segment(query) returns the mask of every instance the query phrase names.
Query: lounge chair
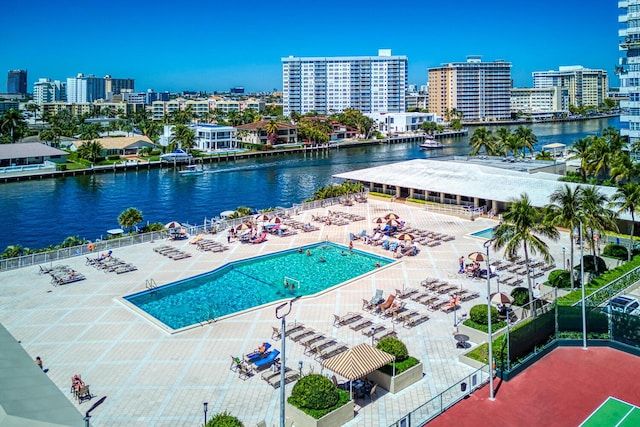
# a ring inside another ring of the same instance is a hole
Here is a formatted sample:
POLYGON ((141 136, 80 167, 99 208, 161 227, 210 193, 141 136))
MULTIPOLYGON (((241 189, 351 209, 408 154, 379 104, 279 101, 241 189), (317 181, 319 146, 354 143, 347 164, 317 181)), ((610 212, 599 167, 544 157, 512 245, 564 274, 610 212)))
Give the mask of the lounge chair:
POLYGON ((303 338, 315 333, 315 330, 312 328, 304 327, 304 328, 295 332, 291 333, 289 337, 295 342, 297 342, 303 338))
POLYGON ((333 325, 339 327, 347 325, 356 321, 362 319, 362 315, 358 313, 356 313, 350 312, 343 316, 339 316, 334 314, 334 321, 333 325))
POLYGON ((372 325, 374 323, 370 320, 372 319, 364 318, 355 323, 349 324, 349 328, 355 331, 358 331, 368 327, 372 325))
POLYGON ((245 359, 246 361, 251 363, 264 356, 269 349, 271 348, 271 344, 268 342, 264 342, 260 347, 252 352, 245 355, 245 359))
POLYGON ((252 365, 243 362, 238 365, 238 374, 240 379, 245 380, 249 378, 254 375, 254 370, 252 365))
POLYGON ((255 238, 256 239, 251 240, 252 243, 257 244, 266 241, 267 233, 265 232, 263 232, 260 236, 255 238))
MULTIPOLYGON (((298 371, 295 371, 290 368, 285 368, 285 384, 287 384, 298 379, 299 379, 299 375, 298 371)), ((279 388, 281 384, 281 372, 279 369, 276 376, 273 376, 266 380, 271 386, 275 388, 279 388)))
POLYGON ((373 296, 369 302, 372 304, 376 305, 382 302, 383 300, 383 296, 382 298, 383 292, 384 291, 380 289, 376 289, 375 295, 373 296))
POLYGON ((76 398, 78 399, 78 403, 82 403, 86 400, 91 400, 93 396, 91 393, 88 385, 83 385, 85 386, 80 387, 76 393, 76 398))
POLYGON ((425 313, 413 312, 412 314, 406 315, 402 317, 404 327, 409 328, 413 327, 425 321, 429 320, 429 316, 425 313))
POLYGON ((266 368, 274 364, 279 357, 280 352, 276 349, 273 350, 267 353, 267 355, 261 358, 254 362, 253 363, 254 365, 257 369, 266 368))
POLYGON ((395 299, 395 294, 390 294, 386 301, 380 304, 378 304, 378 309, 383 312, 391 307, 392 304, 395 299))
POLYGON ((349 349, 345 344, 338 343, 317 352, 315 358, 317 360, 324 360, 330 358, 349 349))

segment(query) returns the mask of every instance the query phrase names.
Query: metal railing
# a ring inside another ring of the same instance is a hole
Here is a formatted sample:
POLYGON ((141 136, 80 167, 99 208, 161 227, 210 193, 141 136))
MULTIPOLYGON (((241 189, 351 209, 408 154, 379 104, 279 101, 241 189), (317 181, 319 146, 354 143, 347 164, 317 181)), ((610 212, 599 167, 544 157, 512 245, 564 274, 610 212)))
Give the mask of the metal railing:
POLYGON ((421 426, 439 415, 489 381, 489 366, 485 365, 477 370, 459 380, 442 392, 417 408, 413 410, 395 422, 389 425, 389 427, 404 427, 421 426))
MULTIPOLYGON (((607 301, 620 292, 626 289, 639 281, 640 281, 640 266, 639 266, 616 279, 592 293, 589 296, 585 297, 585 305, 595 307, 607 301)), ((575 306, 580 306, 581 300, 573 304, 575 306)))

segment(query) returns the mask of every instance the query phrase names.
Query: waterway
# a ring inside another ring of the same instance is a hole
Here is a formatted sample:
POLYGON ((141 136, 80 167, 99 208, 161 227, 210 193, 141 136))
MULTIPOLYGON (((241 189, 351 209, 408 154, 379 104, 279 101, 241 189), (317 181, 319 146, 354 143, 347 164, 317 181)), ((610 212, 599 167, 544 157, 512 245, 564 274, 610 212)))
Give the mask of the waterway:
MULTIPOLYGON (((421 151, 416 143, 345 148, 323 152, 242 160, 205 165, 206 174, 195 176, 182 176, 172 169, 153 169, 136 172, 110 173, 0 184, 0 207, 3 229, 0 235, 0 251, 10 245, 19 245, 33 249, 61 243, 69 235, 92 240, 103 237, 108 229, 119 228, 117 218, 122 211, 132 206, 142 211, 144 222, 168 222, 174 220, 194 224, 200 224, 226 210, 234 210, 239 206, 248 206, 260 209, 270 207, 288 207, 311 197, 315 189, 336 182, 331 175, 350 171, 413 159, 437 156, 463 155, 469 152, 469 137, 473 131, 471 127, 468 136, 442 140, 447 147, 439 150, 421 151)), ((543 145, 557 142, 569 145, 586 136, 600 133, 608 126, 618 127, 618 117, 585 121, 537 124, 530 125, 538 140, 537 148, 543 145)))

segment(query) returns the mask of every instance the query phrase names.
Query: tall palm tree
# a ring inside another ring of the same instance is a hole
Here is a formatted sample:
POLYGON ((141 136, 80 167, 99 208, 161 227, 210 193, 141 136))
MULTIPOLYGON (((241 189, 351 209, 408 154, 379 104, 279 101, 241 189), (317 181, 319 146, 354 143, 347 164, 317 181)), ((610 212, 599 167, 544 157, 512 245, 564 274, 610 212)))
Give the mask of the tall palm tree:
POLYGON ((495 140, 496 144, 500 151, 502 151, 506 156, 508 153, 508 149, 509 141, 512 135, 509 129, 504 126, 500 126, 496 131, 495 136, 495 140))
MULTIPOLYGON (((553 259, 549 251, 547 243, 537 236, 545 237, 556 241, 560 235, 555 227, 547 222, 543 221, 543 211, 533 206, 527 194, 523 192, 518 199, 511 199, 508 210, 503 215, 503 222, 494 229, 495 236, 493 244, 494 249, 500 249, 505 248, 505 253, 510 255, 515 254, 522 248, 524 253, 525 265, 529 266, 529 256, 538 254, 549 264, 553 259)), ((533 301, 533 290, 530 269, 527 268, 527 282, 530 301, 533 301)))
POLYGON ((616 213, 618 214, 627 211, 631 214, 631 226, 628 253, 628 261, 630 261, 633 247, 633 238, 635 230, 635 212, 640 209, 640 184, 633 182, 629 182, 618 188, 618 190, 611 196, 610 205, 618 208, 616 213))
POLYGON ((610 178, 618 183, 631 181, 633 177, 638 176, 639 169, 639 165, 633 161, 629 155, 626 152, 620 151, 613 155, 610 173, 610 178))
POLYGON ((135 208, 131 207, 123 211, 118 217, 118 223, 124 228, 129 228, 129 232, 131 232, 134 226, 138 223, 143 222, 143 216, 141 211, 135 208))
POLYGON ((9 109, 0 116, 0 133, 7 142, 14 143, 21 139, 27 129, 27 125, 21 112, 15 109, 9 109))
POLYGON ((524 155, 525 150, 528 149, 532 154, 534 150, 534 144, 537 143, 537 136, 532 132, 531 128, 521 125, 516 128, 514 135, 523 151, 522 154, 524 155))
POLYGON ((494 151, 495 139, 490 130, 485 127, 479 127, 474 130, 469 142, 472 148, 470 155, 475 156, 484 148, 486 153, 490 153, 494 151))
POLYGON ((568 158, 571 160, 576 159, 580 159, 580 172, 584 183, 587 179, 588 167, 589 151, 589 147, 595 136, 591 135, 589 136, 578 140, 569 148, 569 152, 570 156, 568 158))
POLYGON ((173 129, 173 135, 171 138, 171 143, 184 149, 190 152, 194 148, 196 136, 194 131, 187 126, 183 124, 176 124, 173 129))
POLYGON ((268 136, 267 141, 268 141, 268 145, 272 145, 273 143, 277 141, 278 135, 278 123, 273 119, 272 119, 266 124, 265 129, 266 131, 268 136))
POLYGON ((600 176, 607 177, 612 163, 615 151, 610 147, 605 138, 601 137, 596 137, 590 145, 588 157, 589 168, 597 180, 600 176))
POLYGON ((607 230, 613 230, 617 229, 614 213, 608 209, 609 199, 594 186, 589 186, 582 189, 580 200, 580 204, 582 212, 583 228, 588 242, 591 246, 594 259, 595 273, 598 274, 597 268, 596 251, 597 243, 595 235, 604 236, 607 230))
POLYGON ((550 198, 551 205, 550 206, 552 214, 550 218, 551 223, 556 226, 565 227, 569 229, 570 247, 569 264, 569 268, 571 284, 571 289, 574 289, 574 277, 573 273, 574 263, 574 234, 579 225, 580 219, 580 211, 581 189, 579 186, 574 189, 566 183, 563 187, 553 192, 550 198))

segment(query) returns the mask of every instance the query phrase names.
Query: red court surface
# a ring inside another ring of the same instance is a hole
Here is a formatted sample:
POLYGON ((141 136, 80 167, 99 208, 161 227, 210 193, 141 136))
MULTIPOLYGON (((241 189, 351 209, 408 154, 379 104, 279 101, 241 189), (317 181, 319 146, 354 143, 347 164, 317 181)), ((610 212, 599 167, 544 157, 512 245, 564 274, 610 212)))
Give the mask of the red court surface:
POLYGON ((471 396, 457 404, 429 423, 427 427, 452 426, 502 426, 579 426, 609 395, 640 407, 640 358, 608 347, 591 347, 584 351, 581 347, 559 347, 510 381, 494 380, 496 390, 494 402, 489 399, 489 389, 488 385, 474 392, 471 396))

